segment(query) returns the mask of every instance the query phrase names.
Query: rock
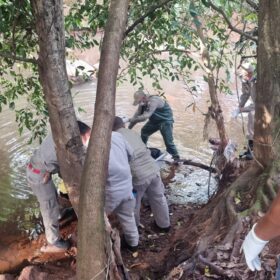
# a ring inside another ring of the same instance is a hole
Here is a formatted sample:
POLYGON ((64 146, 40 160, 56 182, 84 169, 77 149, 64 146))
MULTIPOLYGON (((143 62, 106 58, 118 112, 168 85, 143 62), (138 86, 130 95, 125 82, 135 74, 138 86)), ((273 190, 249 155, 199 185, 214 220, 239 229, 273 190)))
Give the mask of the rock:
POLYGON ((15 277, 13 275, 9 274, 0 274, 0 280, 15 280, 15 277))
POLYGON ((41 271, 39 267, 33 266, 26 266, 22 271, 18 279, 19 280, 47 280, 48 278, 48 273, 44 272, 41 271))

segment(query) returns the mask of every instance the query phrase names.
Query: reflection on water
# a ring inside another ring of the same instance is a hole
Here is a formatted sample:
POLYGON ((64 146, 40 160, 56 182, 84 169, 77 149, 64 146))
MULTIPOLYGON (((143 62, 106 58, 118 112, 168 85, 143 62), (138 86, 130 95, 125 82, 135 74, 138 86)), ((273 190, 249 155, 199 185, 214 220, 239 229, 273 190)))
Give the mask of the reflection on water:
MULTIPOLYGON (((0 148, 1 152, 0 171, 0 231, 9 229, 8 224, 12 224, 14 233, 16 227, 18 230, 29 228, 34 215, 38 215, 37 202, 27 185, 25 175, 25 167, 29 157, 36 144, 29 146, 26 144, 30 135, 27 131, 21 136, 18 135, 14 113, 7 109, 1 113, 0 124, 0 148)), ((206 113, 208 105, 209 107, 207 88, 202 79, 198 79, 202 92, 195 97, 195 101, 199 109, 194 111, 190 108, 186 110, 187 105, 193 102, 193 97, 187 93, 182 82, 163 82, 163 88, 165 89, 166 97, 173 109, 175 121, 174 126, 174 138, 181 157, 189 159, 196 158, 209 165, 212 153, 208 146, 207 142, 202 142, 202 134, 204 123, 204 117, 201 112, 206 113)), ((75 86, 72 90, 76 109, 78 117, 90 125, 92 124, 95 100, 96 82, 91 81, 81 85, 75 86), (85 112, 78 109, 82 108, 85 112)), ((230 118, 230 113, 237 105, 237 100, 236 96, 229 96, 221 95, 220 98, 228 131, 231 138, 239 144, 245 142, 242 132, 241 120, 233 121, 230 118)), ((132 106, 132 100, 133 92, 138 89, 128 84, 123 84, 117 89, 116 110, 117 115, 124 116, 132 116, 136 108, 132 106)), ((148 145, 165 149, 160 133, 157 133, 150 138, 148 145)), ((157 94, 151 90, 151 81, 146 80, 145 85, 151 94, 157 94)), ((214 124, 211 128, 211 136, 217 136, 214 124)), ((135 129, 139 132, 143 124, 136 124, 135 129)))

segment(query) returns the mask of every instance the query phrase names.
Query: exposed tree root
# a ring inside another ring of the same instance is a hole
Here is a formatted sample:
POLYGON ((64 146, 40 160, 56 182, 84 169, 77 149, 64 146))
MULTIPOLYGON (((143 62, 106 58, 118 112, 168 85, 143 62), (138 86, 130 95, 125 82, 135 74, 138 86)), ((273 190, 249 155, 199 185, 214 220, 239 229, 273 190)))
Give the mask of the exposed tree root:
POLYGON ((272 279, 273 275, 271 267, 267 267, 262 271, 254 274, 248 270, 240 250, 244 237, 251 227, 253 218, 241 217, 248 213, 252 214, 267 207, 276 194, 276 189, 275 184, 267 179, 268 175, 263 175, 262 171, 258 167, 254 165, 247 169, 242 175, 238 176, 233 166, 228 165, 224 170, 218 192, 207 205, 197 211, 185 234, 181 244, 185 249, 178 253, 170 252, 169 258, 173 254, 173 260, 182 260, 177 262, 173 268, 167 265, 167 269, 165 271, 166 279, 203 279, 202 275, 215 279, 272 279), (256 188, 261 189, 254 202, 256 188), (183 259, 183 255, 190 256, 183 259), (262 188, 258 188, 261 184, 262 188), (226 183, 234 181, 233 183, 226 183))
POLYGON ((106 215, 104 215, 105 223, 105 228, 108 236, 107 241, 106 247, 107 261, 108 259, 106 278, 104 279, 121 280, 130 280, 130 278, 126 268, 125 267, 122 257, 121 253, 121 249, 120 238, 118 230, 112 228, 108 219, 106 215))

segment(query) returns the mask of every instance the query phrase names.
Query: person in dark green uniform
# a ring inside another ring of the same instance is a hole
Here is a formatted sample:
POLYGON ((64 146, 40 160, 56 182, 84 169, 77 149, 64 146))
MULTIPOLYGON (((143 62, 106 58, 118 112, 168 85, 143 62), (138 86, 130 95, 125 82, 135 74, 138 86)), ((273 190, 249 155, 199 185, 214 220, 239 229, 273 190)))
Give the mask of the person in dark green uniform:
POLYGON ((178 161, 179 155, 173 139, 173 124, 174 122, 172 110, 168 103, 159 96, 149 95, 145 94, 143 90, 139 90, 134 93, 134 106, 138 105, 138 108, 136 112, 133 117, 129 119, 130 124, 127 128, 132 129, 136 123, 146 121, 148 118, 148 121, 141 130, 141 138, 146 145, 149 137, 154 133, 159 130, 162 135, 166 148, 167 152, 172 155, 173 159, 178 161))

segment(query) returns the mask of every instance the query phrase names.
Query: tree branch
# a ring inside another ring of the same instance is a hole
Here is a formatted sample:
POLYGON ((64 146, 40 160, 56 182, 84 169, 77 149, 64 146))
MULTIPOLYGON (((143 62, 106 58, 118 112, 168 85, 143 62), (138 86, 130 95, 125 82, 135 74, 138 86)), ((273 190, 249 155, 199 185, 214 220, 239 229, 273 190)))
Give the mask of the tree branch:
POLYGON ((133 31, 134 28, 138 25, 142 23, 145 19, 146 18, 155 12, 155 10, 156 10, 162 7, 173 0, 165 0, 160 3, 150 8, 145 14, 135 21, 132 25, 128 27, 124 34, 124 38, 127 37, 128 34, 133 31))
POLYGON ((259 11, 259 7, 254 1, 250 0, 246 0, 247 4, 249 4, 257 13, 259 11))
POLYGON ((223 10, 219 8, 210 1, 209 0, 209 5, 216 11, 221 14, 228 25, 229 28, 233 31, 255 42, 256 43, 258 42, 257 38, 256 38, 252 36, 246 32, 244 32, 240 30, 233 26, 229 19, 227 17, 223 10))
POLYGON ((27 58, 21 57, 7 53, 3 52, 0 52, 0 57, 8 58, 14 60, 24 62, 35 64, 37 64, 37 60, 33 58, 27 58))

